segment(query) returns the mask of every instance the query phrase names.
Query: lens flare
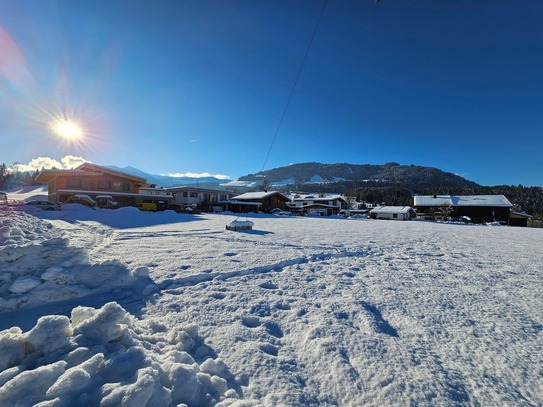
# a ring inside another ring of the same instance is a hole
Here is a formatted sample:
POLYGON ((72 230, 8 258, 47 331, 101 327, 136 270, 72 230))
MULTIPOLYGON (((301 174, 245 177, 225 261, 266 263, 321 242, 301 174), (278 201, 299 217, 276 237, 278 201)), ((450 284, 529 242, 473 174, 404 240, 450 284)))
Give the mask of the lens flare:
POLYGON ((54 121, 51 125, 51 131, 57 136, 63 138, 67 140, 75 141, 81 139, 83 136, 83 131, 81 127, 77 122, 69 120, 60 119, 54 121))

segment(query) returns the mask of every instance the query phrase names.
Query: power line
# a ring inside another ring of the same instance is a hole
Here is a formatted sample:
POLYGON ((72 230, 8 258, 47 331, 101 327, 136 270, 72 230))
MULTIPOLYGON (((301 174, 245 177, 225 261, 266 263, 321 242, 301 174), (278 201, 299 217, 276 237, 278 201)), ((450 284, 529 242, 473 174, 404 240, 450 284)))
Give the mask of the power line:
POLYGON ((299 69, 294 83, 292 87, 286 104, 283 111, 270 146, 268 151, 261 171, 265 169, 268 159, 278 134, 290 103, 295 89, 299 80, 302 71, 308 56, 311 47, 315 37, 325 9, 327 4, 327 0, 325 0, 319 17, 314 30, 310 41, 307 47, 306 51, 299 69))

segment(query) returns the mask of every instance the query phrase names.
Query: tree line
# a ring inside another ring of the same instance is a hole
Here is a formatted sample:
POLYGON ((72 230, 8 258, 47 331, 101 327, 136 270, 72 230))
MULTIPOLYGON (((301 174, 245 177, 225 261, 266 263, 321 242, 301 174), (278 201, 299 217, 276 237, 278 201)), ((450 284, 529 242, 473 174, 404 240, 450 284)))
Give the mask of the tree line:
POLYGON ((8 168, 4 162, 0 166, 0 190, 7 190, 12 189, 18 187, 40 185, 36 183, 36 178, 39 174, 39 170, 32 172, 23 172, 15 170, 8 168))
POLYGON ((312 194, 327 193, 336 193, 351 197, 353 201, 375 204, 383 204, 395 206, 412 206, 414 194, 423 195, 504 195, 513 205, 513 210, 533 215, 535 219, 543 219, 543 187, 527 187, 522 185, 512 186, 505 185, 493 186, 467 186, 459 187, 437 186, 433 184, 424 186, 404 184, 390 184, 375 182, 366 182, 362 186, 359 181, 344 181, 331 183, 291 185, 285 191, 301 191, 312 194))

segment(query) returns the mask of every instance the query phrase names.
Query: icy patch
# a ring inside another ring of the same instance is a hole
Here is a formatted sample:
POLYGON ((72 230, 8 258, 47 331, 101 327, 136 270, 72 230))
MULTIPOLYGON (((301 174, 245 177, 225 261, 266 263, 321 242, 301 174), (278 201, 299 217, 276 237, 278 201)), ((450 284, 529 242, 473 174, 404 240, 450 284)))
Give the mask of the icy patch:
POLYGON ((34 329, 24 333, 16 327, 0 332, 0 405, 44 405, 65 406, 80 405, 123 406, 203 406, 256 405, 246 401, 239 405, 241 394, 236 378, 221 359, 207 358, 199 363, 202 348, 206 347, 195 326, 181 327, 169 332, 162 324, 152 320, 138 321, 113 301, 98 309, 77 306, 72 312, 71 319, 64 316, 48 316, 40 318, 34 329))

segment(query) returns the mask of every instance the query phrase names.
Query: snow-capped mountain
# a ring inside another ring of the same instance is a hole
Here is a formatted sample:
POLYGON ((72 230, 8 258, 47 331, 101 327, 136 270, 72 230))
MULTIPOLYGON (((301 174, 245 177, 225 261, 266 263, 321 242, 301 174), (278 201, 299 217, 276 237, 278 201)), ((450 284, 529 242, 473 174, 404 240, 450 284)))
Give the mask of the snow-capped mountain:
POLYGON ((401 165, 393 162, 380 165, 339 163, 335 164, 324 164, 315 162, 294 164, 240 177, 237 182, 249 184, 288 185, 326 184, 347 182, 360 184, 359 186, 371 184, 378 184, 399 185, 411 188, 420 188, 436 186, 447 187, 475 187, 477 184, 453 173, 443 171, 437 168, 413 165, 401 165))
POLYGON ((155 184, 160 187, 166 187, 182 185, 197 185, 201 187, 219 187, 219 185, 229 181, 229 179, 219 178, 212 176, 195 177, 185 176, 181 177, 148 173, 132 166, 120 167, 112 165, 109 168, 146 179, 148 183, 155 184))

